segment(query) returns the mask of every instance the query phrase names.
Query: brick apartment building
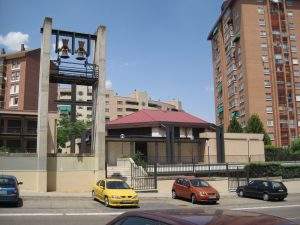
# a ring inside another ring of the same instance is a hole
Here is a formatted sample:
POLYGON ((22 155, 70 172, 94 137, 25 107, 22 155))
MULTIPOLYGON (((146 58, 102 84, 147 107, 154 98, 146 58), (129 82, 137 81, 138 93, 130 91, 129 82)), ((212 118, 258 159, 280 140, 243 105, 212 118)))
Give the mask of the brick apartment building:
MULTIPOLYGON (((6 146, 7 148, 22 152, 35 152, 36 148, 36 134, 37 120, 38 100, 39 78, 40 54, 40 49, 26 50, 25 49, 23 44, 20 51, 10 53, 6 54, 4 50, 1 51, 0 56, 0 147, 6 146)), ((57 84, 50 84, 49 89, 49 113, 53 115, 57 113, 57 107, 55 101, 57 98, 57 84)))
POLYGON ((236 116, 241 124, 245 126, 247 121, 252 114, 257 113, 263 121, 265 128, 274 144, 278 146, 288 146, 294 138, 299 137, 300 129, 300 35, 300 0, 228 0, 223 2, 220 15, 208 36, 212 46, 216 118, 217 125, 223 124, 226 130, 232 117, 236 116))

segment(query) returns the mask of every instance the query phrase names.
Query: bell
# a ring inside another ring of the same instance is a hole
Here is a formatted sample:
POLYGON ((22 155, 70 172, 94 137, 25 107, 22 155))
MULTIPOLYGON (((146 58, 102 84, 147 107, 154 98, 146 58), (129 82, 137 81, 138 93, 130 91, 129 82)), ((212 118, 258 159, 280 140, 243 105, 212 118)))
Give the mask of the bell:
POLYGON ((85 60, 86 58, 86 52, 84 48, 84 46, 85 42, 83 41, 78 41, 78 45, 79 45, 78 49, 76 51, 77 55, 76 59, 79 60, 85 60))
POLYGON ((68 51, 69 53, 68 41, 70 40, 66 39, 62 39, 63 46, 62 44, 62 46, 59 50, 60 53, 61 51, 61 53, 60 57, 64 59, 69 58, 69 57, 68 51))

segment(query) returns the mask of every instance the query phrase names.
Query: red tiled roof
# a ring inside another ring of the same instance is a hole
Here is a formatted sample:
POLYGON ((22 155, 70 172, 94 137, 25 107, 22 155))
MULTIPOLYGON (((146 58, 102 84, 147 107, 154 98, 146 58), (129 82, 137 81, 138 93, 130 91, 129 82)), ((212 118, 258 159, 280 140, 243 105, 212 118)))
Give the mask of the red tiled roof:
POLYGON ((203 124, 207 124, 209 123, 199 118, 185 112, 181 111, 170 111, 154 110, 144 109, 118 119, 108 122, 108 127, 111 127, 125 125, 134 125, 149 123, 177 123, 198 125, 203 124))

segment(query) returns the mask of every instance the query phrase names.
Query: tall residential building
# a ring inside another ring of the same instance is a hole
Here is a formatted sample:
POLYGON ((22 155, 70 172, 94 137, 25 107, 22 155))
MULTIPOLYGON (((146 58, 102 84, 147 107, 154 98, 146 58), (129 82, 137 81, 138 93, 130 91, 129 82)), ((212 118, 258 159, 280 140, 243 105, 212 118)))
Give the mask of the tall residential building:
MULTIPOLYGON (((38 99, 39 77, 40 55, 40 49, 26 50, 22 44, 21 50, 16 52, 8 53, 7 54, 2 50, 0 54, 0 110, 19 111, 38 111, 38 99)), ((49 112, 56 112, 57 109, 55 101, 57 98, 57 84, 49 84, 49 112)))
POLYGON ((212 44, 216 117, 216 123, 219 125, 223 124, 226 130, 232 117, 236 116, 244 127, 251 114, 257 113, 263 121, 265 128, 274 144, 278 146, 288 146, 294 138, 299 137, 300 129, 300 68, 299 64, 300 56, 300 0, 228 0, 223 3, 220 16, 211 31, 208 37, 212 44))
MULTIPOLYGON (((106 119, 107 121, 116 119, 132 113, 142 109, 157 109, 173 111, 178 111, 182 110, 182 106, 180 101, 178 100, 164 101, 166 102, 152 100, 146 92, 140 91, 134 91, 131 95, 127 96, 119 96, 115 91, 111 90, 106 90, 106 95, 105 106, 106 104, 105 113, 106 119)), ((79 86, 79 84, 76 88, 76 101, 83 101, 92 102, 92 88, 85 86, 79 86)), ((88 120, 92 118, 92 104, 89 106, 76 106, 76 110, 77 118, 81 120, 88 120)), ((63 85, 59 87, 58 96, 58 100, 71 100, 71 87, 69 86, 63 85)), ((71 109, 71 105, 65 105, 61 104, 58 107, 61 114, 70 113, 71 109)))

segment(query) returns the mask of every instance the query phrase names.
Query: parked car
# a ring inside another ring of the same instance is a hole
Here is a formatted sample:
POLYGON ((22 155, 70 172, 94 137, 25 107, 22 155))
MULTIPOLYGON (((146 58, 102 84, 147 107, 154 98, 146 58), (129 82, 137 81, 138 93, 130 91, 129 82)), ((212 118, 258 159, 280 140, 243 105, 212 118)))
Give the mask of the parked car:
POLYGON ((125 181, 118 179, 102 179, 104 180, 99 180, 94 186, 92 192, 92 194, 93 198, 98 200, 104 203, 105 206, 133 206, 138 207, 139 201, 138 195, 137 194, 125 181))
POLYGON ((106 225, 110 225, 153 225, 200 225, 242 225, 248 224, 263 225, 267 224, 270 225, 291 225, 296 224, 285 219, 268 215, 239 211, 230 211, 214 210, 205 212, 198 208, 196 209, 182 209, 164 210, 142 211, 133 211, 127 212, 117 217, 106 225))
POLYGON ((19 191, 19 185, 23 184, 22 182, 18 182, 16 176, 0 175, 0 203, 10 204, 14 204, 18 207, 22 206, 22 199, 20 198, 19 191))
POLYGON ((273 199, 283 200, 283 199, 287 197, 288 194, 286 186, 281 182, 264 180, 253 180, 248 183, 248 184, 244 186, 240 186, 236 189, 236 193, 241 197, 250 197, 262 199, 266 201, 273 199))
POLYGON ((201 202, 209 202, 216 203, 220 198, 220 196, 217 190, 212 187, 209 183, 204 180, 199 178, 194 178, 182 177, 177 179, 176 179, 173 185, 172 190, 172 197, 173 199, 177 198, 181 198, 190 199, 192 203, 201 202))

